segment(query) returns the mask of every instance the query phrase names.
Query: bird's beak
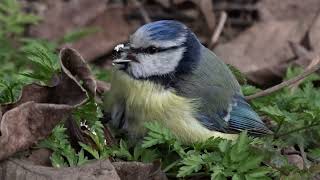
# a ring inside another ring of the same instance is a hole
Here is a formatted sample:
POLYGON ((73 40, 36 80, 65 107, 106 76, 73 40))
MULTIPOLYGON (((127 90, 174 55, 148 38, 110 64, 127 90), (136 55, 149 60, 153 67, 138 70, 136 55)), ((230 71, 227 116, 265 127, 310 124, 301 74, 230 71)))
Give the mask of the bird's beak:
POLYGON ((118 45, 113 49, 118 53, 118 55, 119 53, 121 58, 116 59, 111 63, 114 65, 118 64, 125 65, 126 65, 131 62, 138 62, 135 55, 131 52, 130 47, 128 44, 120 44, 118 45))
POLYGON ((112 61, 112 63, 113 65, 118 64, 126 64, 132 61, 133 60, 125 59, 116 59, 112 61))

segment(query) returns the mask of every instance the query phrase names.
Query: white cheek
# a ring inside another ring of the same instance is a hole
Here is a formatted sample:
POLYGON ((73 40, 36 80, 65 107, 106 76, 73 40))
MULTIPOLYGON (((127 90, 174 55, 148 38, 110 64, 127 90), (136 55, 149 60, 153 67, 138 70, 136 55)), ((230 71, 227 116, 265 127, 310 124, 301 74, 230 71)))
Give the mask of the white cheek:
POLYGON ((134 77, 140 78, 140 77, 144 78, 155 75, 164 75, 175 71, 175 68, 178 66, 179 62, 182 58, 185 51, 185 47, 174 50, 166 52, 158 53, 150 55, 146 55, 142 54, 137 56, 137 59, 141 62, 139 63, 131 63, 131 64, 128 70, 134 77))

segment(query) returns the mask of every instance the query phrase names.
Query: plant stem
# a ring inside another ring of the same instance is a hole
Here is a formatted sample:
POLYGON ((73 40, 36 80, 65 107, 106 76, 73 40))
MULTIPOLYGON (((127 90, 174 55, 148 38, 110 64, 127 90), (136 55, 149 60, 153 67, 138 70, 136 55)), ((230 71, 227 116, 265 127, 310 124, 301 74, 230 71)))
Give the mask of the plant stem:
POLYGON ((163 170, 164 173, 168 172, 168 171, 176 165, 182 160, 180 159, 177 160, 170 164, 164 169, 163 170))

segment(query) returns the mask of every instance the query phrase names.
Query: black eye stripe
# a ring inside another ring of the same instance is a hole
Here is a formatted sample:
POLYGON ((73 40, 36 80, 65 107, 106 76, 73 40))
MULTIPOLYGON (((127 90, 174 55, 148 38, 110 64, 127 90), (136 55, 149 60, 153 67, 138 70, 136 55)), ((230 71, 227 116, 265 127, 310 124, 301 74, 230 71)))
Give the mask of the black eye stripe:
POLYGON ((165 51, 177 49, 181 47, 182 46, 174 46, 166 48, 159 47, 149 46, 151 47, 143 48, 132 48, 132 47, 130 48, 131 52, 136 53, 152 54, 160 52, 164 52, 165 51))

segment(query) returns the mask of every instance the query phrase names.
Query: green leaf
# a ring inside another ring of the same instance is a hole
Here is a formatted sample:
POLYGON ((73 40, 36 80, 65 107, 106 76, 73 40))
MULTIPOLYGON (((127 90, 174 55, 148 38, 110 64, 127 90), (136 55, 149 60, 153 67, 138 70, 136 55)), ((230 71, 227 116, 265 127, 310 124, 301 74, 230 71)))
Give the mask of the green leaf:
POLYGON ((127 143, 122 139, 120 139, 119 147, 114 150, 113 150, 112 154, 113 152, 113 156, 121 158, 123 158, 130 161, 133 160, 134 160, 134 158, 129 151, 129 149, 127 143))
POLYGON ((194 172, 198 172, 202 167, 203 162, 202 157, 200 154, 193 154, 183 159, 182 162, 183 165, 179 169, 177 177, 184 177, 188 175, 189 175, 194 172))
POLYGON ((170 144, 176 140, 172 134, 171 133, 169 129, 162 127, 159 123, 155 122, 147 122, 149 123, 145 123, 145 127, 148 129, 148 133, 146 137, 145 136, 142 145, 143 148, 148 148, 153 146, 159 144, 169 143, 170 144))
POLYGON ((245 151, 247 151, 249 147, 250 140, 247 134, 247 131, 242 131, 244 132, 241 132, 237 140, 236 146, 237 148, 237 152, 240 152, 238 153, 245 151))
POLYGON ((238 69, 235 67, 229 64, 227 64, 228 67, 232 72, 240 84, 246 84, 247 82, 246 76, 238 69))
POLYGON ((228 150, 231 145, 230 141, 226 140, 224 140, 220 142, 218 146, 220 151, 222 152, 226 152, 228 150))
POLYGON ((243 173, 248 171, 252 169, 258 168, 264 157, 263 156, 263 155, 254 154, 250 154, 250 155, 245 161, 240 164, 242 165, 238 168, 238 172, 239 172, 243 173))
POLYGON ((243 180, 245 178, 242 178, 239 174, 235 174, 232 176, 232 180, 243 180))
POLYGON ((84 151, 85 150, 81 149, 78 154, 78 160, 77 165, 79 166, 84 164, 88 162, 88 158, 84 156, 84 151))
POLYGON ((79 145, 85 150, 91 154, 95 159, 99 159, 100 157, 98 151, 91 147, 87 145, 80 142, 79 141, 79 145))
POLYGON ((252 170, 246 174, 246 178, 250 177, 253 178, 259 178, 267 176, 265 175, 271 172, 270 169, 269 169, 266 167, 259 167, 257 168, 252 170))
POLYGON ((209 169, 214 173, 211 173, 211 180, 225 180, 227 179, 225 175, 224 174, 224 168, 219 165, 214 165, 216 166, 213 166, 209 169))
POLYGON ((62 156, 55 152, 53 152, 50 158, 51 162, 53 167, 61 168, 62 167, 66 167, 68 166, 65 162, 62 156))

